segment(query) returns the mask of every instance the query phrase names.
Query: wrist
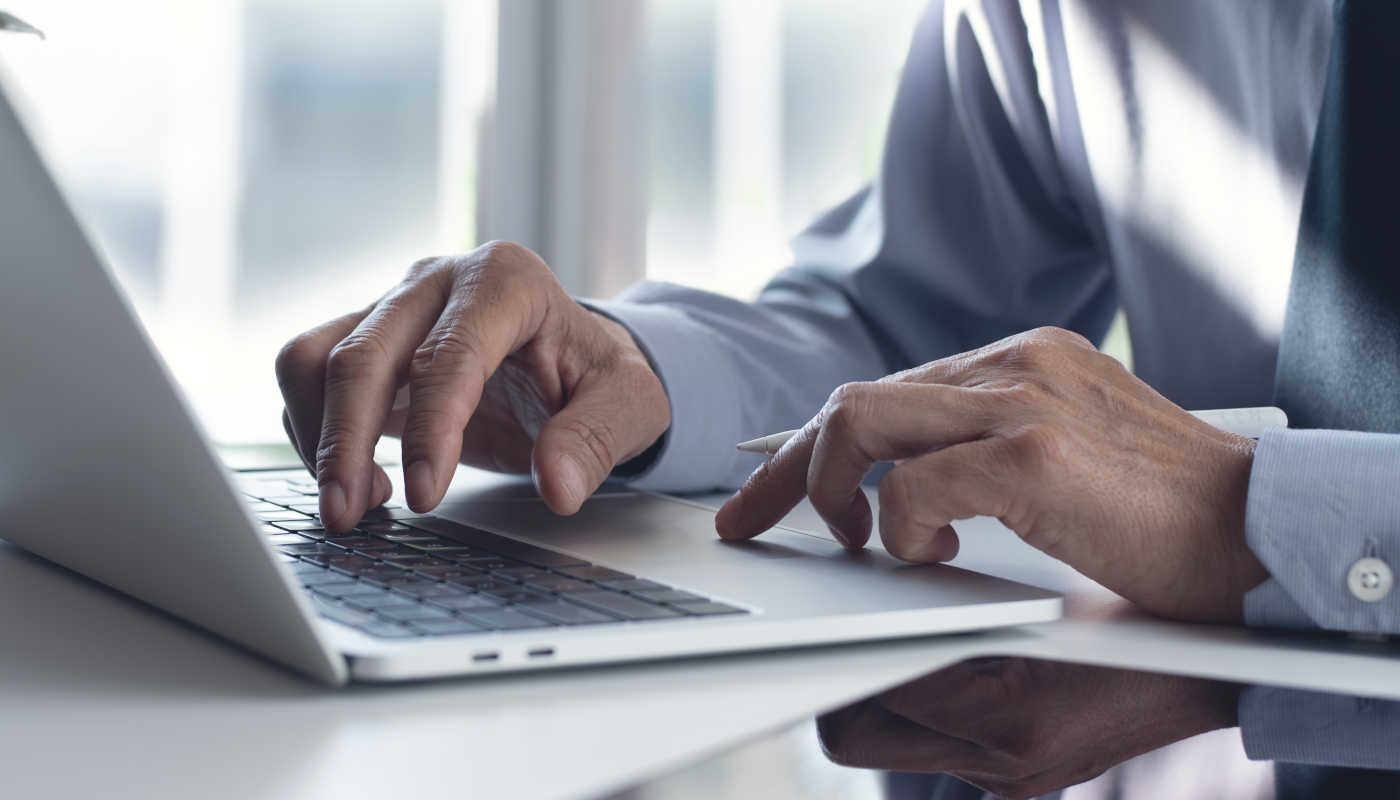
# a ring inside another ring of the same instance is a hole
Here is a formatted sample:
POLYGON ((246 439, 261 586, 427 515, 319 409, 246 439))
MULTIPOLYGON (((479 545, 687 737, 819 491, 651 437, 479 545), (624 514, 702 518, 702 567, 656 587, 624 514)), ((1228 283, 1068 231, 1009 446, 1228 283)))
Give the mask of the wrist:
POLYGON ((1222 579, 1224 596, 1221 620, 1239 624, 1243 619, 1244 595, 1265 581, 1270 575, 1249 546, 1246 537, 1246 514, 1249 484, 1257 441, 1247 437, 1231 435, 1226 459, 1225 478, 1226 498, 1223 505, 1225 512, 1217 532, 1220 539, 1222 579))
POLYGON ((615 319, 592 308, 587 308, 588 313, 600 324, 608 338, 618 345, 622 351, 621 360, 638 365, 638 371, 646 371, 639 383, 641 387, 637 394, 637 401, 650 417, 654 411, 657 417, 663 420, 655 438, 646 448, 623 459, 613 471, 612 477, 629 478, 642 474, 656 461, 667 440, 671 422, 671 407, 665 387, 644 348, 628 328, 615 319))

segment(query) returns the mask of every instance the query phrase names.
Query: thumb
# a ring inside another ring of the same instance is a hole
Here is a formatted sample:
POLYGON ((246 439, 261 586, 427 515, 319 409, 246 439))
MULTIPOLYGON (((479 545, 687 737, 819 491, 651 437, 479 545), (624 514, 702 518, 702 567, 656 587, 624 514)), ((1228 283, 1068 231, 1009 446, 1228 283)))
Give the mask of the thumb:
POLYGON ((607 374, 593 374, 581 380, 566 406, 546 422, 536 439, 532 457, 532 471, 537 488, 550 508, 558 514, 573 514, 607 477, 617 464, 645 450, 664 431, 665 422, 656 423, 649 409, 637 408, 639 393, 632 391, 625 377, 614 372, 607 374))

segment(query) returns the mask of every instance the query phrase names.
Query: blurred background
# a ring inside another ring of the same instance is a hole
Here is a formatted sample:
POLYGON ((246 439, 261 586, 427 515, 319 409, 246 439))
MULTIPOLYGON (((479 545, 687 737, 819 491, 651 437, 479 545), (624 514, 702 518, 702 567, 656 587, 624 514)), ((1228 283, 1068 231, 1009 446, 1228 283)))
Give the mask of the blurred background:
POLYGON ((0 50, 10 85, 24 96, 29 121, 75 207, 215 439, 229 445, 282 439, 272 360, 281 343, 313 325, 367 304, 392 285, 417 257, 465 250, 493 237, 521 241, 540 251, 572 293, 605 297, 642 278, 682 282, 746 298, 788 260, 787 239, 874 176, 898 73, 924 0, 610 0, 200 0, 2 0, 4 8, 45 31, 49 38, 6 36, 0 50))

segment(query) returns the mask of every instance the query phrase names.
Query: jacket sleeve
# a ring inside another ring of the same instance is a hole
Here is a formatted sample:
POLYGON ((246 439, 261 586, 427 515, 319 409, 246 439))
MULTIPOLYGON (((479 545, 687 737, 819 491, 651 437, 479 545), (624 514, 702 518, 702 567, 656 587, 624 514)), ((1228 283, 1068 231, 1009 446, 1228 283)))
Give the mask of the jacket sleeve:
POLYGON ((965 350, 1029 328, 1055 324, 1101 341, 1117 305, 1110 272, 1065 182, 1027 31, 1015 2, 946 5, 934 1, 916 30, 893 110, 880 173, 873 184, 818 220, 792 243, 796 265, 778 274, 751 303, 673 285, 643 283, 614 300, 585 303, 629 327, 657 369, 672 404, 672 425, 651 463, 631 478, 638 487, 674 492, 736 487, 759 460, 734 452, 735 442, 803 425, 840 383, 865 380, 965 350))

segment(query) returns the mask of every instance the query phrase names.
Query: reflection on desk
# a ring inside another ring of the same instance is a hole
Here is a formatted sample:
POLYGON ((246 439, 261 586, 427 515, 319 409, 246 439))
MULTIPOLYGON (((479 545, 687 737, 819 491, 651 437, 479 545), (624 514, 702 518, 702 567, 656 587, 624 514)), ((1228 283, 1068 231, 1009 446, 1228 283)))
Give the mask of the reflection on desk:
MULTIPOLYGON (((886 771, 878 794, 890 800, 967 800, 986 797, 1129 798, 1251 797, 1266 798, 1400 797, 1400 731, 1400 702, 1016 657, 969 659, 820 716, 815 727, 820 748, 831 762, 842 766, 886 771)), ((628 800, 685 797, 683 774, 626 793, 628 800)))

